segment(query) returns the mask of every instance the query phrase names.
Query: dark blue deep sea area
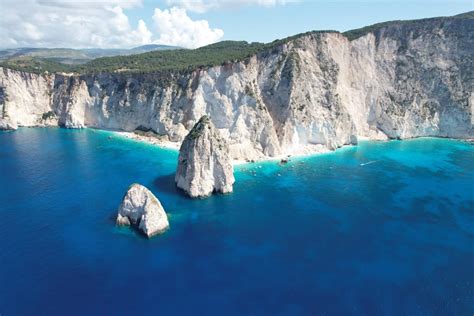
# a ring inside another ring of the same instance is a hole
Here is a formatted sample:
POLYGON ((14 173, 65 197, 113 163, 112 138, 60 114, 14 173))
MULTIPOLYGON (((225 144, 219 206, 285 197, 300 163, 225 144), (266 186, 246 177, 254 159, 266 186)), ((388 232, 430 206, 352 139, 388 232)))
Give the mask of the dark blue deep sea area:
POLYGON ((92 130, 40 129, 21 128, 16 132, 0 132, 0 312, 2 316, 33 315, 472 315, 474 311, 474 147, 466 142, 443 139, 424 139, 384 142, 361 142, 358 146, 343 148, 333 153, 293 159, 283 167, 274 161, 236 166, 234 193, 201 200, 190 200, 174 187, 177 152, 123 138, 110 132, 92 130), (161 201, 170 218, 170 231, 149 240, 129 228, 117 228, 114 222, 118 206, 128 186, 136 181, 147 186, 161 201))

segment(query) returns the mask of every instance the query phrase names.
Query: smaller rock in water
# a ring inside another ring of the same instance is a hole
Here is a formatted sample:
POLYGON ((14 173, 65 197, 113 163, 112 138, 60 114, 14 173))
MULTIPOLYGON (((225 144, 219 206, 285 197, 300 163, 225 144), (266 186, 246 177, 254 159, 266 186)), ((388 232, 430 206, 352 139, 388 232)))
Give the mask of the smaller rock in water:
POLYGON ((169 226, 168 218, 159 200, 145 187, 139 184, 132 184, 129 188, 123 199, 118 211, 118 215, 116 221, 117 225, 133 225, 135 226, 148 237, 164 232, 169 226))

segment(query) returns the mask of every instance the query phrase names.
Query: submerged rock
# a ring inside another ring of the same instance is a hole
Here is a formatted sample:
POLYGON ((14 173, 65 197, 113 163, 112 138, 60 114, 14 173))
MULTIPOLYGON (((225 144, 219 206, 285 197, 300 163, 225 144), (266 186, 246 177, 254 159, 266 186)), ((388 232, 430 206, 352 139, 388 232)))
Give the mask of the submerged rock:
POLYGON ((232 161, 230 156, 229 145, 227 141, 223 139, 212 123, 208 116, 203 116, 194 126, 190 132, 185 138, 181 146, 178 161, 178 165, 175 180, 178 187, 182 189, 192 198, 208 196, 214 192, 227 193, 232 192, 234 180, 232 161))
POLYGON ((118 215, 116 221, 117 225, 133 225, 135 226, 148 237, 164 232, 169 226, 168 218, 159 200, 145 187, 139 184, 132 184, 129 188, 123 199, 118 211, 118 215))

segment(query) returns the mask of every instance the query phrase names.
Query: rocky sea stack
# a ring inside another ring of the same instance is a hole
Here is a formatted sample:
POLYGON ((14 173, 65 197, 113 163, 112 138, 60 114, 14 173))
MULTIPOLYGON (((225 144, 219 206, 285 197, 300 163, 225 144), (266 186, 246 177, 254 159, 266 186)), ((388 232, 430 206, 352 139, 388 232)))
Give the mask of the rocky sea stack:
POLYGON ((118 215, 116 221, 117 225, 134 225, 143 233, 148 237, 164 232, 169 226, 168 218, 159 200, 145 187, 139 184, 132 184, 129 188, 123 199, 118 211, 118 215))
POLYGON ((232 160, 230 154, 228 142, 220 135, 208 116, 203 116, 194 126, 182 143, 178 160, 178 165, 175 179, 177 186, 185 191, 191 198, 204 197, 208 196, 214 192, 227 193, 232 192, 232 186, 235 181, 233 173, 232 160))

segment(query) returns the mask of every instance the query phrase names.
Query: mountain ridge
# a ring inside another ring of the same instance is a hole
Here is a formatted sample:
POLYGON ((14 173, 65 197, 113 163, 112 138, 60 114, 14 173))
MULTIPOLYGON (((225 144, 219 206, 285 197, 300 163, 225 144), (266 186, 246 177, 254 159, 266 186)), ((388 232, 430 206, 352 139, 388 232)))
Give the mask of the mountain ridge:
POLYGON ((25 47, 6 49, 0 50, 0 62, 3 62, 19 58, 33 58, 48 59, 56 62, 68 64, 78 64, 85 63, 94 59, 104 57, 108 57, 121 55, 123 56, 143 53, 151 51, 181 49, 181 47, 157 44, 148 44, 126 49, 119 49, 85 48, 79 49, 58 47, 56 48, 45 48, 25 47))

